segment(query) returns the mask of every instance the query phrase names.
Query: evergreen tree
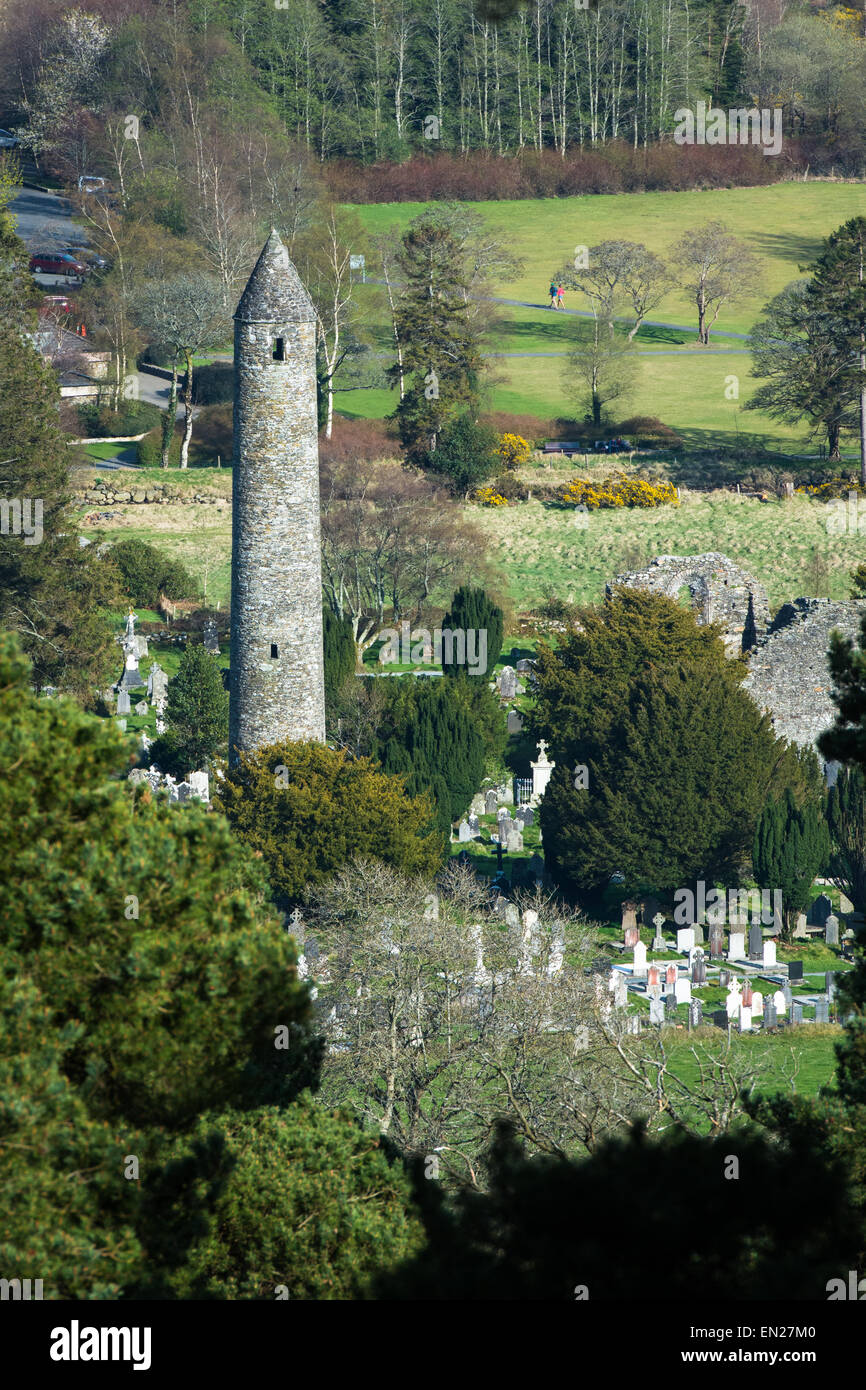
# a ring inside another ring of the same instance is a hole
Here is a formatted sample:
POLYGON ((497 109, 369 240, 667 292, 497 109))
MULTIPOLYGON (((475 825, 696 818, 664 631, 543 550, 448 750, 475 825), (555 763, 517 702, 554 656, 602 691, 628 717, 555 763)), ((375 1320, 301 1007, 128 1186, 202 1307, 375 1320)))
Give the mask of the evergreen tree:
POLYGON ((444 845, 432 822, 430 801, 405 790, 400 780, 385 773, 366 758, 350 759, 347 754, 318 744, 285 742, 244 754, 220 784, 217 799, 238 838, 264 857, 271 887, 281 905, 299 901, 307 886, 321 883, 340 866, 356 856, 374 858, 409 871, 433 870, 440 863, 444 845))
POLYGON ((404 233, 397 262, 406 282, 395 313, 395 330, 402 349, 402 361, 388 370, 393 384, 403 378, 405 392, 391 418, 396 420, 408 461, 423 465, 437 448, 441 434, 448 420, 461 411, 473 410, 477 402, 481 357, 466 303, 468 285, 460 251, 452 230, 433 215, 421 214, 404 233))
POLYGON ((693 614, 671 600, 636 590, 617 589, 599 610, 580 610, 580 630, 573 630, 556 653, 541 646, 538 653, 535 726, 549 740, 556 765, 540 811, 547 863, 563 890, 593 896, 617 870, 625 875, 630 891, 671 891, 698 879, 734 883, 748 862, 757 818, 770 792, 780 794, 788 783, 802 793, 804 776, 794 751, 773 737, 770 723, 740 687, 745 665, 728 657, 714 627, 698 625, 693 614))
POLYGON ((200 644, 188 644, 183 654, 177 675, 169 681, 165 717, 168 728, 166 735, 154 745, 153 758, 160 766, 168 762, 183 773, 203 767, 227 746, 229 693, 224 688, 222 672, 217 660, 200 644))
POLYGON ((861 483, 866 488, 866 217, 858 216, 851 219, 828 237, 815 264, 807 292, 811 313, 824 334, 834 333, 841 360, 836 382, 837 395, 845 409, 853 408, 857 420, 860 439, 860 463, 861 483))
POLYGON ((197 597, 199 593, 198 583, 188 572, 183 564, 156 547, 137 538, 130 538, 113 545, 108 556, 120 572, 123 591, 133 605, 156 609, 161 593, 171 599, 186 599, 197 597))
POLYGON ((468 496, 469 492, 483 483, 501 469, 502 462, 498 452, 499 436, 492 427, 477 422, 468 414, 461 414, 448 421, 442 428, 437 447, 426 455, 425 465, 430 471, 444 477, 453 492, 468 496))
POLYGON ((824 757, 846 763, 854 763, 866 771, 866 614, 861 620, 858 645, 835 630, 831 634, 828 664, 834 687, 831 698, 837 709, 834 725, 819 736, 818 747, 824 757))
POLYGON ((355 672, 357 660, 357 650, 351 623, 347 618, 339 616, 326 604, 323 610, 323 638, 325 697, 328 710, 332 710, 345 683, 355 672))
MULTIPOLYGON (((442 666, 446 676, 468 675, 475 681, 488 683, 501 654, 504 629, 504 619, 502 611, 490 598, 484 590, 464 585, 454 593, 450 608, 442 622, 443 631, 447 629, 485 634, 486 650, 486 668, 476 674, 469 672, 467 664, 459 664, 453 660, 449 663, 443 648, 442 666)), ((475 642, 475 652, 479 652, 477 636, 475 642)))
POLYGON ((435 797, 438 827, 444 831, 466 811, 481 781, 485 759, 484 741, 475 726, 472 714, 456 688, 461 682, 409 678, 389 681, 389 699, 374 747, 374 754, 387 772, 406 777, 407 791, 415 796, 428 791, 435 797))
POLYGON ((834 881, 849 898, 858 912, 866 911, 866 779, 861 767, 843 768, 839 770, 836 781, 827 794, 827 819, 832 847, 830 874, 834 881))
POLYGON ((826 821, 819 800, 813 796, 798 806, 792 792, 787 790, 783 799, 769 799, 756 825, 753 855, 753 867, 758 886, 769 891, 781 890, 786 936, 790 939, 796 917, 809 904, 811 886, 815 877, 826 865, 831 850, 826 821))

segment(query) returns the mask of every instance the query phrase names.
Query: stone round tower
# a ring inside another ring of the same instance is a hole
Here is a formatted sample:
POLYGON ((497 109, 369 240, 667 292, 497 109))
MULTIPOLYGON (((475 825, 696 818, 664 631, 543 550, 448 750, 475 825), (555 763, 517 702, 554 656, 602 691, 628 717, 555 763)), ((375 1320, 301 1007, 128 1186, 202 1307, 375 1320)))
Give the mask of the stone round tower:
POLYGON ((314 308, 275 229, 266 242, 235 312, 235 356, 229 754, 233 763, 242 752, 287 739, 324 741, 325 729, 316 372, 316 333, 314 308))

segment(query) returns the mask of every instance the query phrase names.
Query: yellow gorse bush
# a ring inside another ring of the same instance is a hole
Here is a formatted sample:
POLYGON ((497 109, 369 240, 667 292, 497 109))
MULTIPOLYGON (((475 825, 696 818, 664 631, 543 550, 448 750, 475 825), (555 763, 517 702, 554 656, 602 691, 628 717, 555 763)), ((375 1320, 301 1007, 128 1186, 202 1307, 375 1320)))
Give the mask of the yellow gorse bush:
POLYGON ((848 492, 862 493, 864 490, 861 483, 842 479, 831 479, 817 485, 803 485, 796 488, 796 493, 823 499, 842 497, 847 496, 848 492))
POLYGON ((488 506, 508 506, 507 500, 490 486, 488 486, 477 489, 473 495, 474 500, 488 506))
POLYGON ((497 452, 505 468, 518 468, 527 462, 531 454, 531 445, 522 437, 513 433, 506 433, 501 436, 497 452))
POLYGON ((589 510, 612 508, 650 508, 668 504, 677 505, 678 498, 675 486, 669 482, 654 483, 627 477, 623 474, 615 474, 612 478, 595 483, 585 479, 577 478, 563 486, 561 497, 564 504, 575 506, 583 505, 589 510))

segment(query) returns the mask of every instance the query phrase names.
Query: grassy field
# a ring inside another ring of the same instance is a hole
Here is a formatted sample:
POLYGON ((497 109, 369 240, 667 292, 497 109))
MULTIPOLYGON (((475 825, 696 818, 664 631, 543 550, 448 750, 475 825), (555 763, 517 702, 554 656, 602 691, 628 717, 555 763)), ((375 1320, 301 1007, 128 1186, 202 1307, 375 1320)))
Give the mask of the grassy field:
MULTIPOLYGON (((759 291, 725 306, 715 329, 725 334, 747 334, 764 305, 817 256, 823 238, 848 218, 866 211, 866 185, 786 182, 769 187, 686 192, 603 195, 559 199, 474 203, 470 206, 526 263, 521 274, 494 286, 497 297, 520 300, 533 307, 502 306, 501 323, 485 345, 487 352, 560 353, 564 358, 505 359, 496 363, 490 377, 490 409, 547 416, 583 414, 574 387, 564 375, 565 357, 579 327, 579 319, 547 309, 545 292, 551 275, 574 257, 576 247, 610 239, 637 240, 664 257, 686 229, 715 219, 725 222, 752 250, 760 264, 759 291)), ((682 288, 676 288, 654 310, 650 319, 680 328, 644 327, 635 339, 634 380, 628 399, 616 406, 617 415, 644 414, 657 415, 695 444, 742 444, 751 435, 773 450, 814 453, 803 427, 781 425, 760 413, 742 411, 754 389, 747 344, 733 337, 713 336, 710 350, 695 348, 695 308, 682 288), (738 377, 738 400, 725 397, 729 376, 738 377)), ((406 226, 426 204, 376 204, 355 209, 370 234, 406 226)), ((392 411, 397 397, 389 390, 338 392, 336 405, 347 414, 379 419, 392 411)), ((381 291, 369 284, 358 288, 358 302, 376 322, 376 341, 381 350, 391 350, 381 291)), ((566 307, 585 311, 587 303, 576 292, 566 295, 566 307)))

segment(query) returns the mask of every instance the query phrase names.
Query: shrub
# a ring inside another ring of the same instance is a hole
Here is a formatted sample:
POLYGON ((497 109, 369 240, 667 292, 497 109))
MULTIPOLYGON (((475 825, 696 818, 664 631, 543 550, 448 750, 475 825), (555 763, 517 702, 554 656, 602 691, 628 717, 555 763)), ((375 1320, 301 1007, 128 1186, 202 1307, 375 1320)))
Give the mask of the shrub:
POLYGON ((384 420, 349 419, 335 414, 332 424, 332 436, 329 440, 322 434, 319 438, 319 455, 321 465, 361 459, 372 461, 398 457, 401 448, 384 420))
POLYGON ((197 464, 215 464, 218 455, 223 466, 230 466, 233 454, 233 409, 231 404, 220 404, 203 407, 195 417, 195 430, 190 447, 190 459, 197 464))
POLYGON ((120 572, 125 592, 133 604, 152 609, 156 607, 161 592, 174 599, 197 596, 199 586, 182 564, 154 546, 138 539, 130 538, 113 545, 108 555, 120 572))
POLYGON ((676 505, 678 500, 675 486, 669 482, 653 483, 619 474, 610 479, 597 483, 577 478, 562 486, 561 499, 564 504, 571 506, 584 506, 589 510, 627 507, 650 508, 668 504, 676 505))
POLYGON ((507 499, 503 496, 492 486, 488 486, 477 489, 472 495, 472 499, 479 502, 484 505, 497 507, 508 505, 507 499))
POLYGON ((525 438, 515 433, 506 432, 501 437, 497 451, 505 468, 510 469, 521 467, 528 461, 531 453, 531 447, 525 438))
POLYGON ((233 400, 234 386, 234 368, 232 363, 217 362, 212 364, 198 367, 194 370, 192 388, 193 402, 198 405, 224 404, 233 400))
POLYGON ((652 447, 663 446, 672 449, 684 448, 684 441, 676 432, 655 417, 636 416, 622 421, 616 432, 629 438, 639 447, 652 447))
MULTIPOLYGON (((138 464, 144 468, 157 468, 161 466, 161 426, 149 431, 138 443, 138 464)), ((169 452, 169 467, 179 467, 182 441, 182 433, 176 428, 174 432, 169 452)))
POLYGON ((151 429, 159 424, 161 412, 158 407, 147 402, 130 400, 122 402, 119 409, 113 411, 109 406, 93 401, 78 403, 76 412, 83 434, 92 437, 108 437, 138 434, 151 429))
POLYGON ((447 479, 453 492, 466 492, 492 475, 501 462, 496 452, 497 436, 489 426, 476 422, 467 413, 453 419, 442 429, 436 449, 426 454, 425 467, 447 479))

